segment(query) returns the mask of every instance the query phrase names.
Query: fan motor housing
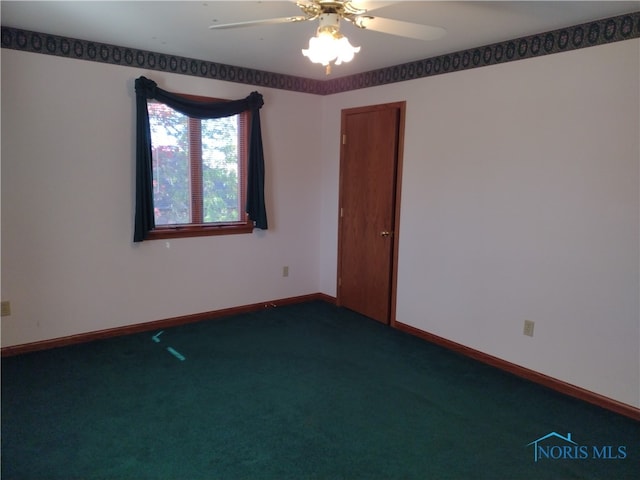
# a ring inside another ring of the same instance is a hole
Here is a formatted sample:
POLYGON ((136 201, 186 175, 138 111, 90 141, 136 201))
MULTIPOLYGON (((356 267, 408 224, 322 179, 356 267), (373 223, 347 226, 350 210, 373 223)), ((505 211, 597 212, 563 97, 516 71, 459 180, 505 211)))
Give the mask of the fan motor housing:
POLYGON ((318 33, 323 32, 327 32, 334 33, 339 31, 340 16, 336 13, 328 13, 324 12, 318 18, 319 22, 318 33))

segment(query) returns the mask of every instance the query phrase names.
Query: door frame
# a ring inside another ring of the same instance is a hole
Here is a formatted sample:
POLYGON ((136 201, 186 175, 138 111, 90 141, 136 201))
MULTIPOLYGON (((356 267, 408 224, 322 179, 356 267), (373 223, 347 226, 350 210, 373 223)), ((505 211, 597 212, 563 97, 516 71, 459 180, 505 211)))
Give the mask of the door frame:
POLYGON ((399 248, 400 219, 401 201, 402 169, 403 164, 406 108, 406 100, 388 103, 342 109, 341 114, 340 137, 340 162, 339 185, 338 218, 338 235, 336 289, 336 305, 341 306, 340 280, 342 269, 341 251, 342 247, 342 231, 341 210, 343 203, 344 182, 343 167, 345 153, 344 132, 346 115, 384 109, 398 109, 398 133, 396 159, 396 179, 394 201, 394 217, 392 229, 392 247, 389 314, 387 324, 395 328, 396 324, 397 280, 397 272, 399 248))

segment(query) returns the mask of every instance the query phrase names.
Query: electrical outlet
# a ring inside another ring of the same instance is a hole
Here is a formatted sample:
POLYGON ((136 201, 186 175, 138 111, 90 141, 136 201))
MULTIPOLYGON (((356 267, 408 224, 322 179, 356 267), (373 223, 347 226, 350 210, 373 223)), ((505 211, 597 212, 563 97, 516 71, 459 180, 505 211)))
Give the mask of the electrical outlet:
POLYGON ((288 277, 289 273, 289 267, 287 266, 283 266, 282 272, 282 276, 284 277, 288 277))
POLYGON ((523 334, 527 336, 533 337, 534 335, 534 325, 535 325, 534 321, 528 320, 524 320, 524 325, 523 334))
POLYGON ((1 305, 0 310, 1 316, 7 316, 11 315, 11 309, 10 302, 8 301, 2 301, 0 304, 1 305))

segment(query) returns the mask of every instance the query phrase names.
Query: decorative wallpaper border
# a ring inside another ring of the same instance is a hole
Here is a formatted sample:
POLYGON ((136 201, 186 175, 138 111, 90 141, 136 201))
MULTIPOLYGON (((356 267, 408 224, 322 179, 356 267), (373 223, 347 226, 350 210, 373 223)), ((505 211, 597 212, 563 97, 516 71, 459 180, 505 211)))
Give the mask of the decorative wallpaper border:
POLYGON ((1 30, 1 47, 6 48, 63 57, 181 74, 279 89, 320 94, 322 81, 212 62, 196 59, 84 40, 64 37, 3 26, 1 30))
POLYGON ((616 42, 640 37, 640 12, 609 18, 538 34, 416 61, 345 77, 323 81, 321 94, 326 95, 420 78, 520 60, 616 42))
POLYGON ((611 43, 640 37, 640 12, 627 14, 497 43, 353 75, 323 81, 281 74, 160 53, 12 28, 3 26, 1 30, 1 47, 5 48, 91 61, 176 73, 279 89, 322 95, 326 95, 492 65, 611 43))

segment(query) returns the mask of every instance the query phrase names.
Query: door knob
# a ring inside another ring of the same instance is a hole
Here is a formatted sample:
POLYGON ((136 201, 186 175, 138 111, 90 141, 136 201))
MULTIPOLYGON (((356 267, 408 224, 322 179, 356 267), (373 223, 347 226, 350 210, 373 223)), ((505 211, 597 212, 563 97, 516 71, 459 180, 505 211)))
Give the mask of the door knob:
POLYGON ((381 233, 380 231, 380 236, 385 237, 387 237, 391 235, 393 233, 389 231, 382 231, 381 233))

